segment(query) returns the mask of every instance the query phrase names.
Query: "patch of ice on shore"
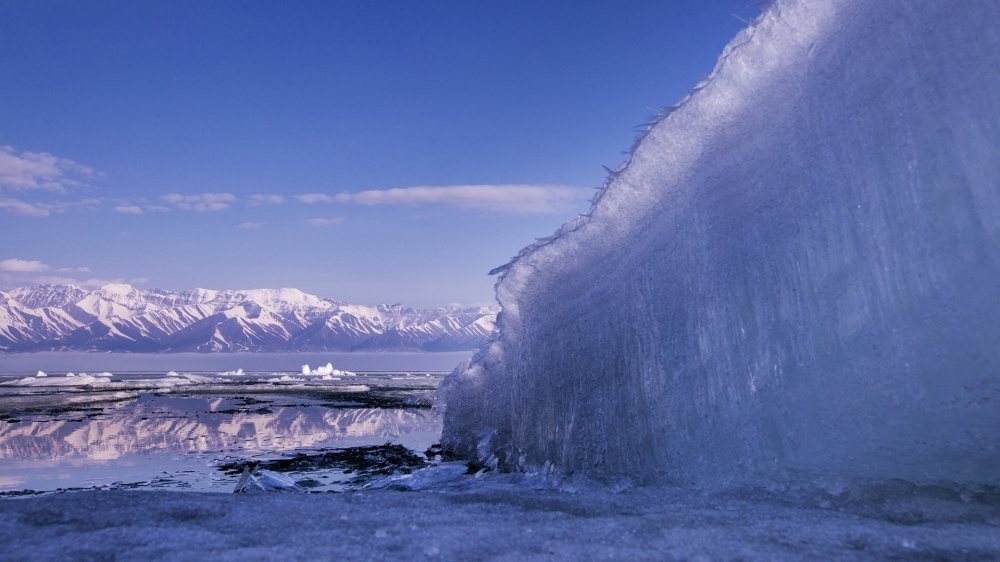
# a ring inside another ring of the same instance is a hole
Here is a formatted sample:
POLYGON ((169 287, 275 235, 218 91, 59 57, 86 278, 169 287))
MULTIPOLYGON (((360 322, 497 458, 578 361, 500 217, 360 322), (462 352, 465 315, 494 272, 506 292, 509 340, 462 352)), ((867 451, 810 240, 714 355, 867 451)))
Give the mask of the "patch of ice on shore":
POLYGON ((238 493, 292 492, 300 492, 304 490, 294 482, 294 480, 280 473, 264 469, 252 469, 248 466, 244 471, 233 492, 238 493))
POLYGON ((375 481, 365 486, 366 489, 390 489, 411 491, 428 490, 444 490, 458 485, 471 483, 471 479, 467 478, 468 470, 467 464, 462 462, 447 462, 418 470, 408 474, 402 474, 375 481))

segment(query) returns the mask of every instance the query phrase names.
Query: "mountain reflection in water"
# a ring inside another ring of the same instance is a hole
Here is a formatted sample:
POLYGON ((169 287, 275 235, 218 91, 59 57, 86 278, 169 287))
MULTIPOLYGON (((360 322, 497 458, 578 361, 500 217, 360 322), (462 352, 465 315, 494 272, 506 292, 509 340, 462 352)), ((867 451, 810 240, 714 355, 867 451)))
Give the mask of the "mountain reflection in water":
MULTIPOLYGON (((166 393, 140 393, 132 400, 73 408, 6 413, 0 421, 0 492, 65 488, 148 486, 223 491, 231 491, 235 480, 216 468, 234 460, 271 460, 308 452, 397 443, 419 452, 438 441, 441 429, 441 416, 429 407, 401 407, 398 400, 388 407, 369 407, 364 396, 358 396, 358 404, 331 403, 318 396, 283 392, 274 394, 242 392, 236 387, 226 396, 179 395, 166 393)), ((328 474, 317 478, 326 478, 334 490, 347 479, 328 474)))
POLYGON ((132 404, 95 418, 42 421, 22 421, 0 425, 0 458, 9 459, 57 460, 75 457, 96 460, 116 459, 125 454, 169 451, 178 453, 243 451, 249 453, 270 451, 281 452, 310 448, 337 446, 339 441, 350 441, 352 446, 359 441, 346 438, 372 438, 380 444, 388 437, 415 432, 441 432, 440 418, 428 409, 388 409, 366 408, 334 409, 318 406, 259 408, 249 413, 219 413, 232 400, 193 398, 166 398, 143 394, 132 404), (185 416, 163 410, 164 402, 182 406, 189 412, 185 416))

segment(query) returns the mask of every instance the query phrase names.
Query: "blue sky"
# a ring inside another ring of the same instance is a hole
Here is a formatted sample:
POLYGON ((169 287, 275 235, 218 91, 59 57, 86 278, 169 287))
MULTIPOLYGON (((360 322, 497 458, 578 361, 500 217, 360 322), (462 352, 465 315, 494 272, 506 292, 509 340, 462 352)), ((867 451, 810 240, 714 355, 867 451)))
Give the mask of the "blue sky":
POLYGON ((419 307, 490 302, 494 280, 486 273, 589 207, 588 199, 623 156, 653 108, 674 104, 713 67, 722 47, 759 11, 739 1, 581 2, 38 2, 1 0, 0 9, 0 288, 71 280, 88 286, 115 280, 161 289, 290 287, 355 303, 400 302, 419 307))

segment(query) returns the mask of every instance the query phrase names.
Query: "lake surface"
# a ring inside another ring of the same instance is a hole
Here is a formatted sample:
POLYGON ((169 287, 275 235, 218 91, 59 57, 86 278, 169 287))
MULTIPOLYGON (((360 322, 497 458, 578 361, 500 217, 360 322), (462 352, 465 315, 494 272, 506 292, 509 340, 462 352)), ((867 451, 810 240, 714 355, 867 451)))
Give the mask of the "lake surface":
POLYGON ((152 354, 67 352, 48 352, 0 354, 0 373, 46 371, 63 372, 94 371, 163 372, 183 370, 202 371, 234 371, 241 368, 247 371, 298 371, 304 363, 314 366, 332 363, 336 368, 357 371, 391 371, 424 370, 451 371, 460 363, 471 358, 472 351, 462 352, 418 353, 313 352, 303 353, 174 353, 152 354))
POLYGON ((146 488, 232 492, 240 481, 298 491, 339 491, 359 488, 379 479, 410 472, 440 460, 431 449, 440 439, 441 415, 432 408, 434 391, 446 373, 470 354, 330 354, 209 354, 134 355, 41 353, 0 357, 0 447, 0 493, 7 495, 29 490, 39 492, 71 489, 146 488), (376 370, 369 367, 395 367, 405 363, 418 368, 376 370), (309 375, 302 374, 302 364, 312 364, 309 375), (316 370, 327 363, 338 368, 316 370), (169 364, 172 370, 154 369, 169 364))

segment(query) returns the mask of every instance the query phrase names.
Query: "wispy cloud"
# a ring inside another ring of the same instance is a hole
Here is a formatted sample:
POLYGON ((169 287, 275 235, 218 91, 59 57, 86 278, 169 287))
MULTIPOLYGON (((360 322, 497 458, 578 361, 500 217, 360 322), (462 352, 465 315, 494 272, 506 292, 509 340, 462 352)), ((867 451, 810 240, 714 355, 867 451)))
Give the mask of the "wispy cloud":
POLYGON ((306 224, 313 226, 327 226, 344 223, 345 217, 334 217, 332 218, 316 218, 305 220, 306 224))
POLYGON ((40 272, 49 270, 49 267, 45 264, 39 261, 32 261, 17 259, 7 259, 0 261, 0 271, 25 273, 32 272, 40 272))
POLYGON ((253 222, 246 222, 241 224, 236 228, 245 229, 259 229, 267 223, 253 222))
POLYGON ((335 197, 324 194, 316 193, 300 195, 293 196, 299 201, 308 204, 321 203, 333 203, 338 201, 335 197))
POLYGON ((219 211, 227 209, 229 205, 237 200, 235 195, 228 193, 207 193, 196 195, 181 195, 176 193, 172 193, 160 197, 161 200, 173 205, 182 210, 202 212, 209 211, 219 211))
POLYGON ((10 212, 21 215, 39 217, 50 216, 50 211, 46 205, 28 203, 20 200, 9 198, 4 198, 0 197, 0 208, 5 209, 10 212))
POLYGON ((39 189, 65 193, 67 186, 78 186, 87 185, 75 178, 89 178, 99 174, 92 169, 65 158, 60 158, 45 152, 38 153, 26 151, 17 152, 12 146, 0 146, 0 187, 10 190, 39 189))
MULTIPOLYGON (((61 267, 53 269, 41 261, 12 258, 0 261, 0 288, 4 289, 39 284, 66 285, 77 285, 83 287, 98 287, 111 283, 121 283, 125 282, 124 278, 109 279, 97 278, 90 278, 80 279, 71 273, 90 273, 90 267, 61 267), (67 273, 71 275, 57 275, 67 273)), ((144 277, 131 279, 128 283, 137 284, 147 283, 149 279, 144 277)))
POLYGON ((394 205, 441 204, 464 208, 472 208, 495 212, 519 214, 554 213, 571 211, 594 194, 592 189, 553 185, 536 185, 508 184, 497 185, 422 186, 384 190, 371 190, 354 193, 343 192, 333 196, 317 193, 296 196, 297 200, 306 203, 350 203, 368 205, 394 205))
POLYGON ((61 213, 72 208, 83 208, 95 210, 95 206, 101 202, 99 199, 85 199, 75 202, 59 201, 55 201, 47 203, 31 203, 16 199, 0 197, 0 208, 13 213, 27 216, 40 217, 47 217, 54 213, 61 213))
POLYGON ((126 214, 143 214, 143 210, 139 207, 134 205, 117 205, 113 210, 119 213, 126 214))
POLYGON ((285 203, 285 198, 280 195, 275 195, 255 194, 250 196, 248 204, 252 206, 257 206, 267 204, 281 204, 285 203))
POLYGON ((37 284, 60 285, 80 285, 79 281, 73 278, 61 276, 53 276, 40 276, 28 279, 21 279, 21 284, 37 284))
POLYGON ((72 284, 87 288, 95 288, 110 284, 120 284, 125 282, 125 278, 105 279, 99 279, 95 278, 83 280, 77 280, 70 278, 48 278, 40 277, 33 280, 37 283, 56 284, 72 284))

